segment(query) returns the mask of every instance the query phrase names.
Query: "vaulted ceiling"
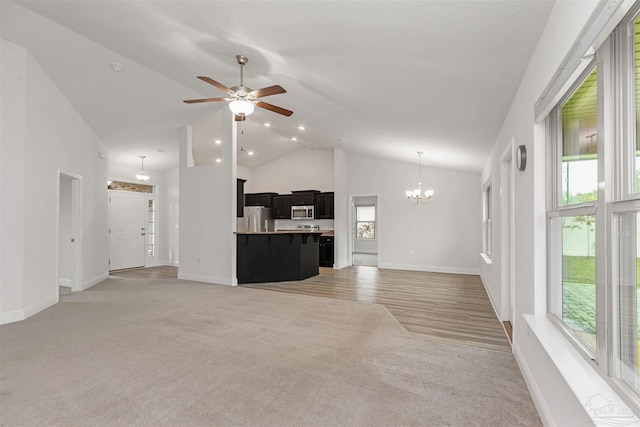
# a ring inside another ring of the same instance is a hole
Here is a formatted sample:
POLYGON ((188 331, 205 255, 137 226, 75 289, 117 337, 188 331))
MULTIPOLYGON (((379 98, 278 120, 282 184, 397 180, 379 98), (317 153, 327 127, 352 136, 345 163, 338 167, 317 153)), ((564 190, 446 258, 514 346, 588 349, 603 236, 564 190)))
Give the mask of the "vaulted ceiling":
POLYGON ((239 67, 234 56, 241 53, 250 59, 244 70, 244 84, 255 89, 278 84, 288 91, 264 100, 295 112, 288 118, 260 108, 243 123, 242 148, 255 151, 253 156, 237 156, 240 165, 254 168, 294 150, 342 148, 345 152, 400 161, 417 162, 416 150, 424 151, 423 163, 436 167, 479 172, 488 156, 553 5, 552 0, 303 1, 299 0, 201 1, 95 0, 91 1, 3 0, 1 4, 1 37, 26 48, 109 147, 110 162, 138 168, 140 154, 146 154, 146 169, 162 171, 177 166, 177 136, 183 127, 227 107, 221 103, 184 105, 183 99, 225 96, 215 87, 195 78, 202 74, 228 86, 239 85, 239 67), (114 71, 113 63, 122 64, 122 71, 114 71))

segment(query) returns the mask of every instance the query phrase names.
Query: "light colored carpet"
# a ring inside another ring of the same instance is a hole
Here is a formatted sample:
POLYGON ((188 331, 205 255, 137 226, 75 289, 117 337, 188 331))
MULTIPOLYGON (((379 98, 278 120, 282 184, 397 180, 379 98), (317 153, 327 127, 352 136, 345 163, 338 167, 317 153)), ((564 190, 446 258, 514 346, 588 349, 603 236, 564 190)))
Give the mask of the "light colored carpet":
POLYGON ((63 296, 60 303, 24 321, 0 327, 0 424, 15 426, 112 426, 129 425, 152 426, 428 426, 496 426, 541 425, 512 354, 412 338, 384 307, 380 305, 187 282, 174 279, 109 279, 86 291, 63 296))

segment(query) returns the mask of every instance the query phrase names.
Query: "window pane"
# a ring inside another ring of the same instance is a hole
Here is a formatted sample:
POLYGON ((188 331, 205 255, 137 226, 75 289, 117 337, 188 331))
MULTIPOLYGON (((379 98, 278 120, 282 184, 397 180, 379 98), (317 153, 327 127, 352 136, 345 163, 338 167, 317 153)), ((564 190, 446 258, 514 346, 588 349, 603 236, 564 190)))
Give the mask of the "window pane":
POLYGON ((597 165, 597 147, 598 143, 597 126, 597 69, 594 69, 564 104, 561 111, 562 115, 562 206, 596 200, 597 196, 597 165))
POLYGON ((375 223, 371 221, 372 222, 364 222, 358 221, 356 229, 357 231, 356 238, 371 239, 375 238, 375 223))
POLYGON ((640 391, 639 383, 638 350, 639 343, 638 338, 639 334, 638 291, 638 283, 640 263, 637 257, 638 253, 639 233, 640 229, 639 224, 640 216, 635 212, 619 215, 619 232, 618 239, 619 249, 618 282, 619 290, 618 294, 619 334, 619 352, 618 359, 619 363, 618 376, 637 392, 640 391))
POLYGON ((567 217, 563 219, 562 236, 562 320, 585 344, 595 351, 596 347, 596 300, 595 235, 595 215, 590 215, 567 217))
POLYGON ((635 38, 634 59, 633 63, 635 64, 635 87, 636 103, 635 101, 636 108, 635 127, 636 131, 635 133, 636 143, 635 141, 636 153, 635 169, 636 177, 636 192, 640 192, 640 16, 635 19, 635 38))
POLYGON ((375 206, 357 206, 356 209, 356 216, 357 216, 356 220, 359 221, 375 221, 375 206))

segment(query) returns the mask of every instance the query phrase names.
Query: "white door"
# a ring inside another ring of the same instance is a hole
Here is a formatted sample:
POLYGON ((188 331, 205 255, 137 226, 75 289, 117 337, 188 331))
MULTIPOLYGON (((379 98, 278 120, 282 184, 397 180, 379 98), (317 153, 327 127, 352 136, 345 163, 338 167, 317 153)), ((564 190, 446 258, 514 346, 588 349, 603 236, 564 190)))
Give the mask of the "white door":
POLYGON ((110 191, 110 205, 109 209, 110 219, 110 270, 115 270, 138 267, 144 267, 145 263, 145 195, 140 193, 110 191))

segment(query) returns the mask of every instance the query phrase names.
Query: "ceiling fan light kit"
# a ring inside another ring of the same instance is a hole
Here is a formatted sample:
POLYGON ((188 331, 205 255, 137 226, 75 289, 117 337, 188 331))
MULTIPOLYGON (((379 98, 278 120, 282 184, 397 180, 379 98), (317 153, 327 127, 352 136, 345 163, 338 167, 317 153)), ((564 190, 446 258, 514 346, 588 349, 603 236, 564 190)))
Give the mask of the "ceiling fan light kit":
POLYGON ((247 116, 253 113, 255 107, 253 103, 245 100, 234 100, 229 103, 229 107, 233 114, 241 116, 247 116))
POLYGON ((242 55, 237 55, 236 59, 240 67, 240 85, 234 86, 230 88, 206 76, 197 76, 197 78, 210 84, 216 87, 229 95, 229 97, 221 98, 209 98, 189 100, 184 100, 185 103, 217 102, 224 101, 229 102, 229 107, 235 116, 235 121, 243 121, 248 115, 252 114, 256 106, 288 117, 292 115, 293 111, 264 102, 258 99, 267 96, 286 93, 285 89, 278 85, 271 86, 256 90, 254 90, 243 85, 243 67, 248 63, 248 58, 242 55))

